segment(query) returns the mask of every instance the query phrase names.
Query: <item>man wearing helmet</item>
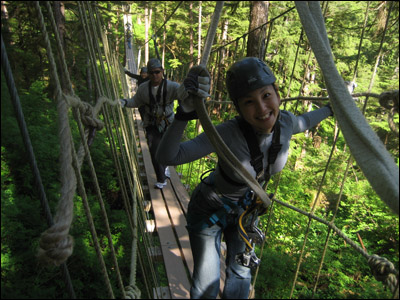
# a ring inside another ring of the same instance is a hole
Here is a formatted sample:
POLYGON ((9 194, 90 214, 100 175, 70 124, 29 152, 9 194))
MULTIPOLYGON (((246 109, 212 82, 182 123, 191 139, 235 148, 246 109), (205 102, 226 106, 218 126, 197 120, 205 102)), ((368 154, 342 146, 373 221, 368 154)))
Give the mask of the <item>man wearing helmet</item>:
MULTIPOLYGON (((247 57, 231 65, 226 76, 226 85, 230 96, 240 116, 218 125, 216 129, 228 147, 252 176, 262 183, 268 182, 270 176, 282 170, 287 160, 291 136, 311 128, 332 114, 329 106, 298 116, 279 109, 281 101, 275 82, 275 76, 266 64, 256 57, 247 57), (261 153, 256 164, 252 152, 255 148, 250 146, 249 136, 261 153), (268 157, 276 157, 269 161, 268 157)), ((247 197, 249 189, 238 174, 219 158, 217 166, 196 188, 192 193, 186 218, 194 261, 193 282, 191 289, 191 298, 216 298, 219 290, 220 274, 220 249, 222 232, 227 245, 226 278, 222 298, 231 299, 248 298, 251 278, 250 265, 238 260, 238 254, 243 253, 246 246, 238 233, 238 216, 245 210, 240 202, 247 197)), ((181 143, 181 138, 188 120, 196 117, 193 102, 207 96, 209 91, 209 74, 204 68, 197 66, 190 70, 183 84, 179 87, 178 96, 181 101, 174 120, 164 136, 160 144, 161 151, 157 151, 157 159, 164 164, 177 165, 196 160, 216 151, 204 132, 192 140, 181 143)))
POLYGON ((141 112, 147 140, 153 164, 157 178, 156 188, 162 189, 167 183, 166 179, 168 172, 165 165, 161 164, 156 160, 155 156, 158 145, 167 127, 174 120, 174 102, 177 98, 177 90, 180 84, 163 78, 163 68, 160 61, 155 58, 151 58, 147 64, 147 71, 149 75, 149 80, 141 84, 133 98, 129 99, 120 99, 120 103, 122 107, 138 107, 141 112))

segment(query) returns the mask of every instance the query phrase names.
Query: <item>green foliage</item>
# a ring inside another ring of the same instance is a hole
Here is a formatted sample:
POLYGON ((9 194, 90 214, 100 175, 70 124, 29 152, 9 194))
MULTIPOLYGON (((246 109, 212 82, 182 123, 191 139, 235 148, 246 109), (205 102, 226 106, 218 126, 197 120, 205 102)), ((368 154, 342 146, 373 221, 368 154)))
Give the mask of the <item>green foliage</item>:
MULTIPOLYGON (((36 254, 40 235, 47 227, 33 182, 33 178, 11 105, 11 101, 2 76, 2 125, 1 174, 2 188, 1 194, 2 218, 2 298, 69 298, 59 268, 49 268, 38 265, 36 254)), ((59 143, 57 129, 57 115, 55 103, 48 99, 45 91, 47 87, 43 82, 38 81, 33 83, 28 91, 20 91, 20 98, 38 166, 50 206, 53 212, 58 201, 60 185, 57 179, 59 171, 59 143)), ((110 152, 106 146, 106 135, 102 132, 98 132, 95 141, 91 147, 92 158, 95 164, 104 199, 109 199, 106 205, 111 226, 112 238, 122 276, 129 279, 130 268, 131 234, 125 212, 121 210, 122 206, 116 182, 116 177, 110 152)), ((74 199, 74 221, 70 233, 75 240, 74 253, 68 261, 68 265, 77 297, 82 298, 92 297, 101 299, 107 293, 93 246, 92 238, 89 232, 81 197, 74 199)), ((108 242, 105 236, 104 224, 98 201, 94 195, 94 186, 87 185, 88 198, 92 211, 102 252, 108 266, 112 266, 108 242)), ((83 178, 91 178, 85 164, 82 170, 83 178)), ((115 272, 109 275, 113 286, 117 286, 115 272)), ((77 136, 76 128, 73 127, 73 135, 77 136)))

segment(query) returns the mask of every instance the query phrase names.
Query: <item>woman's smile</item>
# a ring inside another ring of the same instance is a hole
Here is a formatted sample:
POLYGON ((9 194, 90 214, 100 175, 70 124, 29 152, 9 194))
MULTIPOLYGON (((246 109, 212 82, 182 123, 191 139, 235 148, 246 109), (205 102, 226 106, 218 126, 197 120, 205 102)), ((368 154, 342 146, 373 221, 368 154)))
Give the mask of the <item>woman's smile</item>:
POLYGON ((258 132, 261 133, 270 133, 272 130, 279 115, 279 108, 281 101, 278 93, 275 89, 273 85, 268 85, 261 88, 255 90, 249 93, 245 96, 239 99, 238 103, 241 116, 258 132))

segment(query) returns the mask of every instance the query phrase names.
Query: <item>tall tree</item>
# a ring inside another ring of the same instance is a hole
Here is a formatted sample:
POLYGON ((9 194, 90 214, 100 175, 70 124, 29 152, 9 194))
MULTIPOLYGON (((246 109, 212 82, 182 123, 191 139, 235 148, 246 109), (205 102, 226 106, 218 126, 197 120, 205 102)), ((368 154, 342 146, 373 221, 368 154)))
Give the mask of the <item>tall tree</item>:
POLYGON ((201 58, 201 26, 202 24, 201 20, 202 16, 202 1, 199 1, 199 7, 198 24, 198 59, 197 64, 200 64, 201 58))
MULTIPOLYGON (((162 54, 162 65, 165 66, 165 61, 166 43, 166 38, 167 34, 166 30, 166 26, 164 26, 163 29, 163 37, 162 54)), ((163 21, 165 24, 167 17, 167 4, 165 1, 164 6, 164 16, 163 21)))
POLYGON ((147 65, 147 61, 149 60, 149 43, 146 41, 149 41, 149 31, 151 22, 152 8, 150 8, 148 2, 146 2, 145 7, 145 41, 147 42, 145 45, 145 62, 147 65))
MULTIPOLYGON (((259 27, 267 22, 268 18, 268 13, 269 1, 250 1, 250 19, 249 32, 259 27)), ((247 56, 251 56, 258 57, 263 59, 265 55, 265 44, 266 30, 266 26, 259 29, 252 32, 249 36, 247 44, 247 56)))
POLYGON ((194 36, 193 27, 193 3, 191 0, 189 3, 189 51, 190 59, 189 68, 191 68, 193 66, 194 62, 193 54, 194 44, 193 40, 194 36))
MULTIPOLYGON (((221 100, 220 98, 223 93, 225 78, 226 67, 225 66, 225 59, 227 50, 224 47, 219 50, 219 59, 217 71, 217 76, 216 91, 214 95, 216 101, 221 100)), ((228 30, 228 26, 229 22, 228 18, 225 18, 222 23, 223 28, 222 31, 220 40, 223 45, 227 42, 228 30)))

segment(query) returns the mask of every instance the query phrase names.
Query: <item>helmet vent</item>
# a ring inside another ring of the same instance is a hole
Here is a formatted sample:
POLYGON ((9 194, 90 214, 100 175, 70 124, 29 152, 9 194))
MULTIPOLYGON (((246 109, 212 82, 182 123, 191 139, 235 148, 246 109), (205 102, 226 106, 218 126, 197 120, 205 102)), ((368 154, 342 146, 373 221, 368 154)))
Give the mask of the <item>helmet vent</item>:
POLYGON ((263 66, 263 70, 265 71, 267 75, 271 76, 271 75, 267 67, 263 66))
POLYGON ((256 77, 250 77, 248 80, 248 84, 250 85, 258 80, 257 79, 256 77))

